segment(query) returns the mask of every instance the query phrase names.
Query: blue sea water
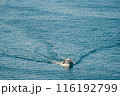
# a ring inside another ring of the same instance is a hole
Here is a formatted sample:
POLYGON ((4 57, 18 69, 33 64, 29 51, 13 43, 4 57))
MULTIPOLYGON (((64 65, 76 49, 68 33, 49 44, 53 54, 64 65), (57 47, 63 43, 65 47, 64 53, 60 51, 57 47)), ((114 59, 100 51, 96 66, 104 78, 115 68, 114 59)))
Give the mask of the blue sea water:
POLYGON ((29 79, 36 80, 96 80, 120 80, 120 0, 28 0, 0 0, 0 79, 3 80, 31 80, 29 79), (63 61, 65 57, 71 58, 75 64, 71 69, 67 69, 60 65, 54 64, 53 61, 63 61))

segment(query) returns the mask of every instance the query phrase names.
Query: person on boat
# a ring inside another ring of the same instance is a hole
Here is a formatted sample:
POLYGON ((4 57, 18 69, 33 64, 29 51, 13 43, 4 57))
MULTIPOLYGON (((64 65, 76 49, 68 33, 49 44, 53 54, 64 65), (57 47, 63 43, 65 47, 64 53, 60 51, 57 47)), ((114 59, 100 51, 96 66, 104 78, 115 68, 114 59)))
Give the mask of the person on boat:
POLYGON ((63 60, 63 64, 65 64, 65 62, 67 59, 66 57, 64 62, 63 60))
POLYGON ((66 57, 64 62, 63 60, 63 64, 65 64, 65 62, 71 63, 72 62, 71 59, 67 59, 66 57))

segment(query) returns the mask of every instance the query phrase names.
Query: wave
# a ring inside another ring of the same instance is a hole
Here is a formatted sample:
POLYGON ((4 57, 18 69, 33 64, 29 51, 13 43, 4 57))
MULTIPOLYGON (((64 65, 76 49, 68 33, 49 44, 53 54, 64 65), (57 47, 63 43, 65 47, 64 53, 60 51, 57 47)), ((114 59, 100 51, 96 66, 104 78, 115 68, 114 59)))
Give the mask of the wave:
POLYGON ((97 52, 108 48, 112 48, 120 46, 120 43, 115 43, 117 44, 109 46, 98 48, 99 49, 94 49, 81 56, 80 56, 79 60, 74 64, 79 64, 82 60, 88 56, 97 52))

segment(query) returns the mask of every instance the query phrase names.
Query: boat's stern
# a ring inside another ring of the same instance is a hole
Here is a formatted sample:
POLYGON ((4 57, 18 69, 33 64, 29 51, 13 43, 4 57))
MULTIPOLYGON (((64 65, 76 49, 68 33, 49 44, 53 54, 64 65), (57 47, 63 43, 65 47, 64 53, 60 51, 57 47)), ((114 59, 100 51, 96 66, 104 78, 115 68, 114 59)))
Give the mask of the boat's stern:
POLYGON ((63 61, 63 66, 68 68, 73 66, 73 61, 72 63, 71 59, 65 59, 65 61, 63 61))

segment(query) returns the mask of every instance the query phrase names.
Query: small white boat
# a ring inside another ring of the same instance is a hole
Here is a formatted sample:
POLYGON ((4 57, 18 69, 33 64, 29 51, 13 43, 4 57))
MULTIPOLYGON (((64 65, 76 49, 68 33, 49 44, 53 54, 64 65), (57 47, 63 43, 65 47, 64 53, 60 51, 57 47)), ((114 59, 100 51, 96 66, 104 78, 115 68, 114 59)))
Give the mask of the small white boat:
POLYGON ((74 63, 70 60, 72 59, 67 59, 66 57, 65 61, 63 61, 61 65, 67 68, 68 68, 72 67, 74 63))

